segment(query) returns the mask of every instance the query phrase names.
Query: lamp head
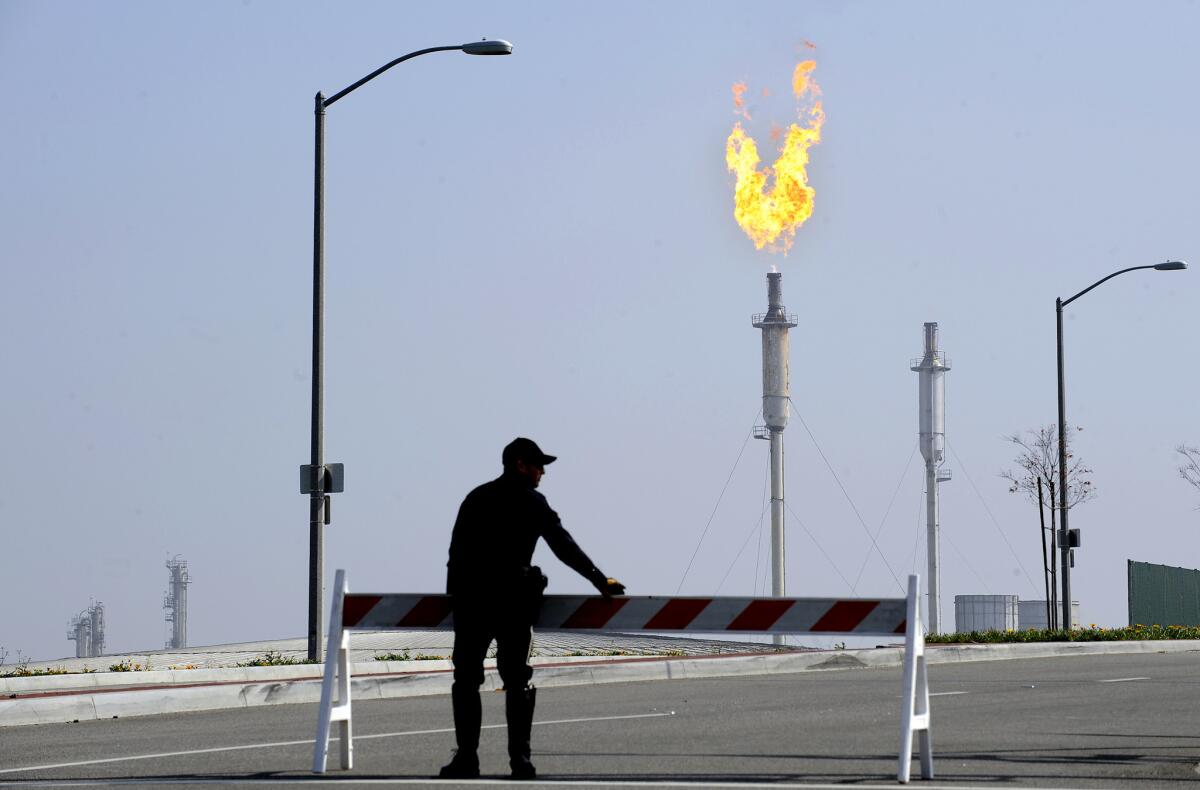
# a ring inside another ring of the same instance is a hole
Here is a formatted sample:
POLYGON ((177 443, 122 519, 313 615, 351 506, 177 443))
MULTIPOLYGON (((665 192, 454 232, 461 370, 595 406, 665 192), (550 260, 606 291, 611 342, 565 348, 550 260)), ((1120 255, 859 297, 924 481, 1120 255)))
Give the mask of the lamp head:
POLYGON ((1154 266, 1153 269, 1163 271, 1183 270, 1187 268, 1186 262, 1180 261, 1168 261, 1154 266))
POLYGON ((477 42, 471 42, 464 44, 461 48, 464 53, 474 55, 508 55, 512 53, 512 44, 504 40, 489 40, 485 39, 477 42))

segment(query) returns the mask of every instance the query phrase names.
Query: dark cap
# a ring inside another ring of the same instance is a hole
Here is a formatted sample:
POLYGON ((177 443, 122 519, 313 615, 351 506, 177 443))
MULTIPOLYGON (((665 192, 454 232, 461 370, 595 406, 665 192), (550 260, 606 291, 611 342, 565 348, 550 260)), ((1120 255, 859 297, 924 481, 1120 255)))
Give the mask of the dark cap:
POLYGON ((502 462, 505 467, 512 466, 519 460, 529 463, 535 463, 543 466, 556 461, 556 456, 548 455, 541 450, 536 443, 527 438, 517 437, 504 448, 502 455, 502 462))

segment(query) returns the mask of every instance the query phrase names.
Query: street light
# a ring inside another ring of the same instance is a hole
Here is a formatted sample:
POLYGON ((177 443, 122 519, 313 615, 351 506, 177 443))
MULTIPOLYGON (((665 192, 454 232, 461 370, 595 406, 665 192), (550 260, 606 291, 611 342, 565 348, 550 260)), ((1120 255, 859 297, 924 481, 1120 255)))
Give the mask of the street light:
POLYGON ((1063 308, 1067 305, 1113 277, 1131 271, 1143 269, 1153 269, 1161 271, 1171 271, 1187 269, 1187 264, 1182 261, 1170 261, 1158 264, 1131 267, 1110 274, 1066 300, 1056 298, 1057 342, 1058 422, 1059 503, 1061 511, 1060 543, 1062 586, 1062 623, 1068 632, 1073 628, 1070 586, 1070 552, 1068 524, 1069 506, 1067 484, 1067 469, 1063 331, 1063 308))
POLYGON ((323 283, 324 279, 323 222, 324 120, 326 108, 371 80, 400 63, 418 56, 434 52, 458 50, 470 55, 509 55, 513 46, 505 40, 485 40, 460 45, 435 47, 414 51, 390 62, 328 98, 319 91, 315 97, 315 161, 314 184, 312 394, 311 441, 311 463, 301 467, 301 493, 310 495, 310 521, 308 655, 309 661, 321 661, 321 627, 323 578, 323 526, 329 523, 329 494, 342 491, 342 465, 323 463, 323 283))

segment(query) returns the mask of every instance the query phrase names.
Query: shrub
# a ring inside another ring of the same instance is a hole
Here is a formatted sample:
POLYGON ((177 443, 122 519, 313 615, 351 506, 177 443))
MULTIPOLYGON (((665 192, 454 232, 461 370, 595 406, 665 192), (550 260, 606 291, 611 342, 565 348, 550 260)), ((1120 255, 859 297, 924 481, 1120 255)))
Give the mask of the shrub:
POLYGON ((1068 642, 1125 641, 1187 639, 1200 639, 1200 627, 1175 625, 1169 626, 1135 624, 1125 627, 1104 628, 1093 625, 1088 628, 1068 631, 1064 629, 1048 630, 998 631, 994 630, 943 634, 928 634, 925 641, 930 644, 981 644, 1004 643, 1068 642))
POLYGON ((237 667, 283 666, 289 665, 312 664, 317 662, 307 659, 302 659, 292 656, 284 656, 278 651, 267 651, 267 652, 247 661, 236 664, 237 667))
POLYGON ((0 677, 23 677, 46 676, 70 674, 72 672, 64 667, 28 668, 27 663, 16 666, 16 667, 10 671, 0 673, 0 677))
POLYGON ((120 662, 109 666, 109 671, 114 672, 137 672, 150 670, 148 664, 144 666, 140 663, 131 662, 131 660, 127 658, 120 662))

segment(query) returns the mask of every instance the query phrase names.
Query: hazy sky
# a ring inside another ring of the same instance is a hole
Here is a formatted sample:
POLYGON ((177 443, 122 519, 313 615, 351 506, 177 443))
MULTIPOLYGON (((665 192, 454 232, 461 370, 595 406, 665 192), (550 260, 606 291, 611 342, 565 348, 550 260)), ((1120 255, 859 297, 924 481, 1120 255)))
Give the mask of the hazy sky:
MULTIPOLYGON (((952 620, 954 594, 1042 595, 1036 511, 998 477, 1015 455, 1003 435, 1055 421, 1054 302, 1124 267, 1196 257, 1199 8, 1193 3, 564 3, 0 2, 1 159, 3 452, 0 456, 0 646, 41 660, 73 654, 66 622, 95 598, 106 605, 110 651, 161 648, 167 557, 180 553, 191 566, 189 641, 195 645, 305 634, 309 504, 297 486, 309 453, 313 93, 331 94, 409 50, 491 37, 513 41, 511 58, 438 53, 409 61, 330 108, 327 123, 326 460, 346 463, 346 492, 334 497, 325 576, 344 566, 354 590, 440 591, 451 524, 463 494, 498 472, 501 446, 525 434, 559 457, 541 486, 583 548, 634 594, 674 593, 739 453, 743 453, 682 592, 744 594, 764 588, 766 442, 746 441, 760 406, 760 336, 748 317, 765 309, 765 271, 780 266, 787 308, 800 317, 790 339, 794 402, 899 577, 925 565, 915 373, 924 321, 937 321, 954 369, 946 376, 950 482, 942 487, 944 618, 952 620), (734 120, 731 84, 749 83, 750 130, 770 154, 769 129, 796 117, 788 88, 795 63, 813 56, 828 118, 810 170, 817 208, 787 257, 758 252, 734 222, 723 146, 734 120)), ((1070 306, 1066 318, 1068 410, 1099 496, 1072 514, 1084 537, 1073 579, 1085 623, 1125 623, 1127 558, 1196 568, 1199 494, 1176 475, 1175 444, 1200 442, 1195 404, 1200 272, 1125 274, 1070 306)), ((787 429, 788 589, 792 595, 846 595, 866 559, 858 595, 899 592, 800 421, 787 429)), ((538 556, 558 593, 589 588, 542 548, 538 556)))

